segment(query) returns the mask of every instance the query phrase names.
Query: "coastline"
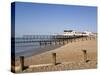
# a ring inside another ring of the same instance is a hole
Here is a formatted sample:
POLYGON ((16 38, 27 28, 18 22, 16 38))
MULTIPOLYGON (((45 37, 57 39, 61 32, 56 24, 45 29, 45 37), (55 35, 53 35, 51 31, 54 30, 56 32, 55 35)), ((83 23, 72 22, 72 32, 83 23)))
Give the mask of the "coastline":
MULTIPOLYGON (((61 66, 67 64, 64 69, 62 66, 62 69, 61 68, 60 66, 59 69, 62 70, 66 69, 70 69, 72 66, 72 69, 81 69, 82 65, 80 64, 84 64, 83 61, 83 55, 82 50, 85 50, 83 49, 87 50, 87 54, 88 60, 90 60, 90 62, 89 62, 87 66, 87 64, 83 66, 83 69, 88 68, 96 68, 97 60, 97 41, 96 39, 92 39, 90 40, 78 41, 78 40, 75 42, 70 43, 66 44, 65 45, 55 49, 41 53, 42 54, 39 54, 25 58, 25 62, 24 65, 27 66, 46 64, 51 64, 53 63, 52 58, 52 53, 56 53, 57 55, 57 63, 62 63, 56 66, 56 67, 60 65, 61 66), (68 68, 68 65, 72 65, 71 64, 73 65, 68 68), (78 68, 73 68, 76 66, 78 68), (92 66, 89 66, 90 65, 92 66)), ((37 70, 33 70, 35 71, 32 70, 32 72, 40 71, 44 71, 41 69, 37 70)), ((17 61, 16 62, 16 66, 20 65, 19 63, 21 62, 17 61)), ((30 67, 32 68, 25 70, 25 71, 29 70, 27 71, 31 72, 31 69, 34 67, 30 67)), ((51 71, 52 70, 50 69, 46 71, 50 71, 49 70, 51 71)), ((53 65, 52 67, 54 67, 53 65)), ((58 70, 57 68, 56 70, 58 70)))

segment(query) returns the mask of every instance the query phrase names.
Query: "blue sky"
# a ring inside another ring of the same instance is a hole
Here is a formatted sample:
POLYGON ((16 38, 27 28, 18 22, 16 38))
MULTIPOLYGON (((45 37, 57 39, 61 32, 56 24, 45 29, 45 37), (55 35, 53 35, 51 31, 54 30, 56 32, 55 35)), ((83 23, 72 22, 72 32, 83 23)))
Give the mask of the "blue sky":
POLYGON ((82 6, 66 5, 48 4, 32 3, 20 2, 16 2, 16 6, 15 11, 16 11, 15 16, 15 31, 16 35, 31 34, 44 34, 42 35, 46 34, 61 33, 64 31, 62 30, 68 30, 72 29, 70 30, 82 31, 86 31, 97 32, 97 9, 96 7, 82 6))

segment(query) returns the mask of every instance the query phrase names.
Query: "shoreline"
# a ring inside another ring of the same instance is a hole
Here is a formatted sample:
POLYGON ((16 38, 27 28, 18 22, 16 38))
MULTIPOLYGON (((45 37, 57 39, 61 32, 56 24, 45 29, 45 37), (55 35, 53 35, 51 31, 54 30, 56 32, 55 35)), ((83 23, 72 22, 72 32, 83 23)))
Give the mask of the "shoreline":
POLYGON ((38 55, 42 53, 50 51, 60 47, 64 45, 49 45, 47 46, 42 46, 38 48, 37 48, 34 50, 30 50, 16 54, 15 55, 17 56, 15 56, 17 60, 20 56, 24 56, 26 58, 33 56, 38 55))
MULTIPOLYGON (((97 40, 95 39, 91 39, 93 40, 89 40, 85 41, 87 40, 82 41, 78 41, 66 44, 65 45, 55 49, 41 53, 34 56, 32 56, 25 58, 25 62, 24 65, 27 66, 33 65, 48 64, 52 64, 53 63, 52 58, 52 53, 56 53, 57 55, 57 63, 70 62, 80 62, 80 64, 82 60, 83 62, 83 55, 82 50, 85 49, 87 50, 88 56, 87 55, 88 59, 89 60, 94 63, 97 63, 97 40)), ((17 63, 21 63, 18 61, 14 62, 18 65, 15 66, 21 65, 17 63)), ((94 65, 90 67, 94 67, 93 66, 96 67, 96 65, 94 64, 94 65)), ((80 67, 79 68, 80 70, 80 67)))

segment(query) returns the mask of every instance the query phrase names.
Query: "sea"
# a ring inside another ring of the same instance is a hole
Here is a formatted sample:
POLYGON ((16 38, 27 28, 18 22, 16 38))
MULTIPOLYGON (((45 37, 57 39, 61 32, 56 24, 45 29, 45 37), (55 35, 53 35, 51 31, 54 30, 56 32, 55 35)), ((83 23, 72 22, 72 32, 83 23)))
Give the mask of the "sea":
POLYGON ((47 41, 52 40, 50 41, 55 40, 54 37, 55 36, 33 36, 35 37, 34 39, 31 35, 31 37, 27 36, 22 36, 24 37, 15 37, 15 57, 17 58, 21 56, 27 57, 30 56, 36 55, 46 51, 49 51, 56 48, 60 47, 62 45, 57 44, 59 45, 56 45, 48 43, 46 44, 47 45, 43 44, 41 46, 39 41, 47 41))

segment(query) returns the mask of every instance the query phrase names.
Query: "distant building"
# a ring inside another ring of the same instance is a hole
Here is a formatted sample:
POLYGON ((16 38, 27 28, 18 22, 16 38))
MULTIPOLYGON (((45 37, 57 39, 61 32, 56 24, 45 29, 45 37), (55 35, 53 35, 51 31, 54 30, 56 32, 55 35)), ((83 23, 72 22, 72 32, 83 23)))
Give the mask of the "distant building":
POLYGON ((64 31, 63 35, 74 36, 90 36, 94 34, 91 32, 86 32, 88 31, 82 32, 78 32, 71 30, 64 30, 64 31))
POLYGON ((71 30, 64 30, 64 34, 62 35, 66 35, 71 36, 75 34, 75 31, 71 30))

